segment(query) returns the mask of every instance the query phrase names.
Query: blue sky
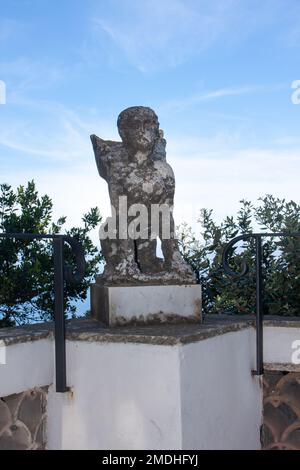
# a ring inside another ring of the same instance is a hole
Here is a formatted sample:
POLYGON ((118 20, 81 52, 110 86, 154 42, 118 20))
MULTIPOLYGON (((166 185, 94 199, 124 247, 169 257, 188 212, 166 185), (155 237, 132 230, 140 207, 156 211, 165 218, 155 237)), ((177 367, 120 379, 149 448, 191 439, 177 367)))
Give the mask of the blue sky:
POLYGON ((234 212, 241 198, 255 199, 267 193, 299 201, 300 147, 300 107, 291 102, 292 82, 300 78, 299 62, 300 42, 300 0, 84 0, 0 0, 0 80, 6 81, 7 103, 0 106, 0 181, 16 185, 34 178, 41 192, 46 192, 54 199, 56 215, 67 214, 70 224, 78 223, 82 213, 97 204, 104 215, 108 215, 108 199, 106 183, 97 175, 89 134, 95 133, 103 138, 118 139, 116 120, 118 113, 127 106, 144 105, 153 107, 156 111, 168 142, 168 160, 174 168, 177 182, 176 197, 177 222, 186 220, 192 224, 201 207, 214 208, 217 218, 234 212))

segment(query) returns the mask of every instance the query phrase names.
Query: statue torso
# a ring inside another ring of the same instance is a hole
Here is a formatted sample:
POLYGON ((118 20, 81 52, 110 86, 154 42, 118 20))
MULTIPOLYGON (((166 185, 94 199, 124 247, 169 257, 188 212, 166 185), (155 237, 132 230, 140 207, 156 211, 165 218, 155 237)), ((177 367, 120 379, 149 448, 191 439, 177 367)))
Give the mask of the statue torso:
POLYGON ((109 145, 105 144, 100 149, 97 162, 100 175, 105 178, 108 183, 110 196, 112 202, 117 208, 119 196, 128 196, 128 204, 138 203, 147 205, 152 204, 162 204, 167 203, 172 205, 173 203, 175 184, 174 174, 172 169, 165 159, 165 141, 159 142, 153 153, 145 158, 134 158, 130 159, 126 150, 122 144, 117 142, 109 142, 109 145))

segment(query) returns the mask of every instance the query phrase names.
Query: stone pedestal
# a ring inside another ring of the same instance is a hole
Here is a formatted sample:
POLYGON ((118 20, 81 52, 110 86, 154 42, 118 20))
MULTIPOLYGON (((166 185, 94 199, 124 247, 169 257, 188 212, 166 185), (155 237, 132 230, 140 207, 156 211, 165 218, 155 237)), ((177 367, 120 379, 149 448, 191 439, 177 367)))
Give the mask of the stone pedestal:
POLYGON ((201 323, 201 286, 199 285, 133 286, 112 287, 102 286, 95 283, 91 287, 91 304, 92 316, 101 322, 109 326, 136 324, 167 323, 190 322, 201 323))

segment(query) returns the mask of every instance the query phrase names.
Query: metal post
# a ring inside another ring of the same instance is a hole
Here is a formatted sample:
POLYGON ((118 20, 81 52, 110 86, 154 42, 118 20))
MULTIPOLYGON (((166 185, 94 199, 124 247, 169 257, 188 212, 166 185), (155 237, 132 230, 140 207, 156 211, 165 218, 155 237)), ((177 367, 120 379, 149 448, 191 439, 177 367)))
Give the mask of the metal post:
POLYGON ((64 266, 63 245, 64 241, 62 236, 53 238, 54 260, 54 281, 55 303, 55 309, 54 313, 55 321, 55 352, 56 374, 56 392, 67 392, 66 377, 66 360, 65 337, 64 299, 64 277, 63 264, 64 266))
POLYGON ((260 235, 256 235, 256 299, 256 359, 257 365, 255 375, 263 375, 263 289, 262 266, 262 241, 260 235))

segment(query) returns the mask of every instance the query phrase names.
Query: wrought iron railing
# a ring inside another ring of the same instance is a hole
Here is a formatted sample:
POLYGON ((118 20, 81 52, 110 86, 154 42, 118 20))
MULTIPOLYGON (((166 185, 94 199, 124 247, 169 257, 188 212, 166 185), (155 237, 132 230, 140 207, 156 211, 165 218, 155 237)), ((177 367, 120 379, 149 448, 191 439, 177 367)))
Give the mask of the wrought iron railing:
POLYGON ((66 333, 64 309, 64 283, 79 282, 83 279, 85 271, 85 261, 83 248, 76 238, 65 235, 55 234, 46 235, 42 234, 18 233, 1 233, 0 237, 3 238, 31 240, 52 239, 53 243, 54 280, 54 327, 55 349, 55 358, 56 392, 65 392, 68 390, 66 378, 66 350, 65 341, 66 333), (70 265, 65 265, 64 258, 64 249, 63 251, 64 242, 69 244, 75 257, 76 265, 75 273, 70 265))
POLYGON ((241 271, 239 272, 233 270, 230 266, 230 256, 233 250, 234 245, 240 241, 246 241, 251 239, 255 239, 255 258, 256 292, 256 370, 252 372, 256 375, 262 375, 264 371, 263 362, 263 317, 265 308, 263 290, 263 282, 262 265, 263 261, 262 244, 262 238, 269 237, 300 237, 300 232, 292 232, 288 233, 284 232, 279 232, 275 233, 251 233, 238 236, 234 238, 226 245, 222 255, 222 266, 225 272, 229 277, 236 278, 241 278, 247 275, 249 271, 249 266, 246 260, 242 258, 241 265, 241 271))
MULTIPOLYGON (((68 389, 66 379, 65 314, 64 316, 64 286, 65 282, 80 282, 84 276, 85 270, 85 261, 83 248, 76 238, 64 235, 56 234, 45 235, 41 234, 19 233, 1 233, 0 238, 22 239, 26 240, 43 239, 53 239, 54 278, 54 297, 55 301, 54 312, 55 361, 56 371, 56 392, 66 392, 68 389), (75 257, 76 263, 76 270, 74 273, 72 267, 65 265, 63 246, 64 242, 69 244, 75 257)), ((225 247, 222 256, 222 266, 226 274, 230 277, 238 279, 247 275, 249 271, 249 265, 245 259, 241 259, 241 268, 240 272, 233 270, 230 266, 230 258, 234 245, 240 241, 255 240, 255 260, 256 282, 256 369, 253 374, 259 375, 263 375, 263 317, 264 309, 263 286, 262 263, 262 238, 267 237, 300 237, 300 232, 284 233, 286 232, 278 232, 276 233, 251 233, 238 236, 232 239, 225 247)))

